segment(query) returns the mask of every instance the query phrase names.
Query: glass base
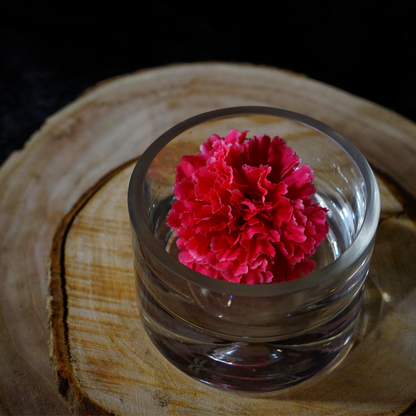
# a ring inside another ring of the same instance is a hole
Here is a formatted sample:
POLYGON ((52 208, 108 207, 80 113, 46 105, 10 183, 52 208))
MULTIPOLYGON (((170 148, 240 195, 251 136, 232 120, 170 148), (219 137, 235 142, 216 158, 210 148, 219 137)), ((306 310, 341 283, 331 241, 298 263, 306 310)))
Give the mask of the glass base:
POLYGON ((232 342, 208 336, 164 312, 158 304, 147 299, 143 306, 142 316, 146 331, 157 348, 172 364, 193 378, 213 386, 238 391, 264 392, 288 388, 308 379, 339 363, 352 346, 352 340, 362 302, 362 289, 348 307, 328 323, 310 333, 294 338, 261 343, 240 341, 232 342))

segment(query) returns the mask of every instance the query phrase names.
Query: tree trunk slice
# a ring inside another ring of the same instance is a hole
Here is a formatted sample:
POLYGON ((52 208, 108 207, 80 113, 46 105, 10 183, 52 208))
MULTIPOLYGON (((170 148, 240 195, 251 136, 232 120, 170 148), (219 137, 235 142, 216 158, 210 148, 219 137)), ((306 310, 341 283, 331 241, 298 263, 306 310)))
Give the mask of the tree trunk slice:
POLYGON ((305 77, 275 69, 248 65, 218 64, 174 65, 141 72, 102 83, 49 119, 27 144, 24 150, 11 156, 0 170, 0 413, 21 414, 68 414, 68 406, 77 413, 158 414, 260 414, 273 409, 284 413, 396 414, 408 410, 416 398, 414 381, 415 357, 415 236, 413 200, 416 195, 414 172, 416 125, 403 117, 374 104, 305 77), (128 161, 138 157, 152 141, 174 124, 200 112, 237 105, 268 105, 300 112, 329 124, 358 146, 383 178, 387 178, 383 210, 367 293, 367 322, 355 347, 339 367, 324 377, 285 391, 254 396, 223 392, 203 385, 180 373, 158 354, 143 333, 136 310, 127 215, 125 207, 128 161), (129 367, 123 367, 120 352, 123 348, 129 367), (52 242, 50 283, 48 279, 48 260, 52 242), (92 204, 97 204, 97 213, 86 215, 92 204), (48 340, 51 333, 52 365, 49 357, 48 340), (92 221, 100 216, 110 220, 97 224, 92 221), (95 245, 93 251, 86 241, 90 239, 95 245), (360 371, 358 363, 367 364, 360 371), (86 249, 78 253, 79 244, 86 249), (100 195, 107 199, 99 204, 100 195))
POLYGON ((277 413, 282 414, 309 414, 312 407, 315 414, 352 415, 389 413, 394 414, 403 410, 413 401, 416 384, 412 362, 416 337, 416 282, 414 278, 416 270, 411 261, 415 253, 406 253, 416 237, 416 227, 403 211, 403 206, 379 178, 382 200, 382 218, 379 229, 358 337, 353 349, 344 361, 334 370, 286 391, 256 395, 224 392, 202 384, 183 374, 164 359, 148 338, 140 320, 131 255, 132 250, 126 197, 128 182, 134 165, 129 165, 98 184, 64 220, 54 240, 51 284, 53 299, 57 301, 52 308, 52 319, 60 385, 68 386, 67 394, 76 413, 87 413, 92 410, 100 414, 105 412, 123 415, 177 413, 181 414, 248 415, 277 413), (400 281, 396 282, 398 256, 402 256, 400 281), (402 351, 398 355, 391 351, 402 351))

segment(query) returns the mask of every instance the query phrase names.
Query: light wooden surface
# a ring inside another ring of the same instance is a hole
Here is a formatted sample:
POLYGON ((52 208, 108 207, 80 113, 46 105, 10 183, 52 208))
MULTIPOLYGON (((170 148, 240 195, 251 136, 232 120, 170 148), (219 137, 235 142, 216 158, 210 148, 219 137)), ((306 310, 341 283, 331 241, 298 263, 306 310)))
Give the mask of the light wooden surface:
MULTIPOLYGON (((397 414, 409 407, 416 398, 414 382, 410 376, 415 374, 415 264, 414 224, 406 214, 397 214, 397 201, 380 224, 368 300, 380 313, 368 315, 368 325, 361 342, 346 359, 366 358, 373 372, 339 371, 339 367, 327 377, 334 381, 331 388, 319 389, 319 380, 307 387, 307 395, 295 390, 255 397, 250 413, 234 402, 236 395, 212 390, 183 376, 162 359, 153 357, 146 339, 137 340, 138 323, 131 308, 135 301, 127 283, 116 286, 104 271, 97 274, 112 286, 115 301, 100 311, 90 310, 83 321, 76 322, 77 302, 88 309, 97 299, 108 300, 107 291, 101 293, 96 279, 91 282, 88 296, 74 300, 74 308, 69 308, 60 318, 69 323, 64 332, 95 325, 94 314, 99 313, 106 317, 87 346, 76 335, 69 345, 77 359, 71 362, 53 354, 55 363, 51 366, 48 345, 49 313, 45 306, 48 295, 48 259, 54 234, 64 218, 87 193, 86 201, 103 177, 113 169, 140 155, 152 140, 177 122, 204 111, 236 105, 270 105, 303 113, 329 124, 357 145, 376 168, 388 177, 388 183, 397 185, 406 202, 404 208, 414 218, 411 201, 416 195, 414 160, 416 152, 416 125, 404 118, 371 103, 307 78, 275 69, 244 65, 220 64, 197 64, 172 66, 142 72, 103 83, 48 120, 39 132, 33 136, 23 151, 13 154, 0 170, 0 413, 21 414, 68 414, 68 402, 81 409, 107 409, 111 412, 134 413, 130 405, 140 405, 135 414, 144 414, 153 407, 160 414, 201 414, 206 413, 255 414, 279 406, 288 414, 295 403, 301 411, 319 414, 325 406, 332 406, 344 415, 352 410, 359 414, 397 414), (99 348, 108 327, 113 331, 111 346, 124 345, 136 366, 114 370, 114 356, 99 348), (63 373, 67 368, 72 371, 59 387, 67 397, 62 399, 55 380, 56 364, 63 373), (100 373, 83 373, 83 360, 91 349, 95 352, 88 365, 100 367, 100 373), (138 368, 158 370, 147 375, 154 383, 149 385, 137 379, 138 368), (365 381, 369 393, 351 401, 359 381, 365 381), (149 355, 138 356, 135 347, 125 346, 127 341, 149 347, 149 355), (130 386, 121 392, 119 380, 108 378, 115 371, 122 371, 124 382, 130 386), (130 337, 126 342, 117 335, 127 327, 130 337), (375 353, 380 343, 385 343, 385 354, 381 357, 375 353), (344 374, 340 385, 336 374, 344 374), (110 399, 106 392, 117 392, 110 399), (400 366, 393 360, 402 357, 400 366), (171 380, 172 390, 165 389, 171 380), (109 370, 105 379, 103 368, 109 370), (119 308, 123 313, 112 313, 119 308), (384 388, 388 379, 390 388, 384 388), (80 391, 88 394, 77 396, 80 391)), ((128 280, 129 271, 127 263, 129 248, 122 251, 118 273, 128 280)), ((122 170, 102 191, 128 171, 122 170)), ((87 236, 101 231, 85 229, 87 236)), ((112 209, 121 208, 110 198, 112 209)), ((120 219, 122 231, 126 225, 126 219, 120 219)))
MULTIPOLYGON (((404 266, 399 281, 395 278, 398 256, 404 265, 410 263, 411 257, 407 257, 407 249, 416 237, 416 228, 404 213, 402 205, 379 178, 382 198, 382 215, 369 283, 365 295, 365 303, 356 344, 345 360, 334 370, 308 382, 285 391, 263 394, 239 394, 220 391, 192 380, 168 363, 150 342, 140 321, 132 263, 129 222, 126 200, 127 188, 133 165, 130 165, 114 175, 91 196, 87 198, 81 209, 68 215, 55 240, 56 245, 64 249, 55 250, 52 256, 54 291, 65 283, 66 305, 55 303, 54 312, 66 311, 65 320, 54 319, 56 355, 63 371, 60 380, 70 379, 69 397, 78 396, 89 400, 90 409, 123 415, 150 414, 180 414, 247 415, 266 414, 307 415, 311 413, 327 415, 397 414, 412 403, 416 389, 414 350, 416 346, 416 293, 415 266, 404 266), (66 326, 66 335, 62 337, 64 322, 66 326)), ((76 414, 85 411, 84 403, 70 400, 76 414)))

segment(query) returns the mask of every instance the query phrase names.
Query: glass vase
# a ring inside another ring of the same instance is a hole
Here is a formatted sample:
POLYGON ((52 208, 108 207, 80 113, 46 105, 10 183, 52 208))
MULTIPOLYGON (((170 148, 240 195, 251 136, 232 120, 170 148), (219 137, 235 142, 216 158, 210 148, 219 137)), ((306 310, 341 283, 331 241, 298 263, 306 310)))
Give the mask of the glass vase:
POLYGON ((265 107, 237 107, 217 110, 193 117, 175 126, 154 141, 139 159, 131 178, 128 194, 128 203, 131 222, 135 270, 143 324, 152 342, 172 364, 192 377, 208 384, 232 390, 267 391, 285 388, 303 381, 338 363, 351 347, 358 316, 361 308, 366 277, 368 273, 380 209, 380 199, 376 180, 365 158, 350 142, 330 127, 309 117, 281 109, 265 107), (231 129, 248 130, 248 138, 260 134, 281 137, 314 172, 317 192, 312 199, 328 210, 329 233, 312 258, 317 263, 313 272, 296 280, 279 283, 254 285, 238 284, 214 279, 191 270, 179 262, 174 231, 166 225, 166 217, 172 205, 176 166, 183 155, 194 155, 202 144, 214 133, 224 137, 231 129))

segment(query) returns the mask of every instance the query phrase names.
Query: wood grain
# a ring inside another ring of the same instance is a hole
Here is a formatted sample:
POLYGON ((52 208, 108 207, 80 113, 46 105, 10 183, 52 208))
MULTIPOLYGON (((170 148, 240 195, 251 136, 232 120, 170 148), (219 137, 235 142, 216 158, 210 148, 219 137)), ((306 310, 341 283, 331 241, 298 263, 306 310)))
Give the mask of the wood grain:
POLYGON ((70 356, 60 380, 64 380, 70 371, 71 387, 83 402, 71 402, 76 413, 87 413, 85 402, 96 405, 95 411, 124 415, 147 414, 190 414, 240 415, 267 414, 277 411, 281 414, 317 414, 344 415, 347 409, 350 415, 390 413, 397 414, 413 402, 416 383, 414 376, 415 364, 411 362, 416 344, 416 295, 415 266, 405 250, 416 238, 416 227, 403 211, 403 206, 391 192, 383 181, 379 179, 382 197, 382 215, 358 338, 352 351, 336 369, 309 382, 282 392, 257 395, 223 392, 195 381, 183 374, 167 362, 150 342, 140 321, 132 263, 129 221, 126 200, 127 187, 132 165, 113 176, 86 201, 78 211, 66 218, 67 229, 64 236, 57 234, 55 241, 58 246, 64 240, 64 249, 52 256, 53 274, 52 279, 64 284, 66 301, 64 306, 65 319, 55 321, 53 326, 57 329, 66 324, 65 342, 57 338, 60 356, 70 356), (396 278, 397 268, 395 261, 399 255, 402 268, 399 282, 396 278), (401 354, 391 354, 398 349, 401 354))
MULTIPOLYGON (((48 295, 48 259, 54 234, 64 218, 80 200, 81 196, 89 192, 109 172, 141 154, 151 141, 174 124, 195 114, 218 108, 239 105, 269 105, 303 113, 329 124, 356 144, 380 173, 389 177, 389 182, 398 185, 406 196, 415 197, 414 165, 416 128, 415 124, 396 114, 374 104, 305 77, 275 69, 255 66, 211 63, 207 64, 177 65, 145 71, 105 82, 90 90, 82 97, 46 121, 42 129, 33 136, 23 151, 13 154, 0 169, 0 408, 2 413, 19 414, 65 414, 69 412, 66 400, 62 400, 50 362, 48 345, 49 333, 49 314, 45 306, 48 295)), ((410 276, 412 265, 405 263, 406 253, 414 258, 415 240, 407 239, 395 254, 400 261, 391 261, 381 256, 382 267, 393 267, 394 276, 410 276)), ((412 231, 408 223, 398 216, 393 228, 408 237, 412 231)), ((147 393, 155 402, 169 403, 159 387, 147 393)), ((380 235, 386 238, 379 250, 398 236, 386 228, 380 235)), ((414 330, 410 325, 393 333, 405 339, 414 330)), ((397 323, 395 313, 383 308, 391 324, 397 323)), ((334 392, 328 397, 317 394, 323 402, 336 402, 334 392)), ((399 286, 392 289, 396 296, 406 297, 399 291, 402 278, 396 278, 399 286)), ((293 397, 288 393, 281 401, 289 406, 293 397)), ((406 296, 412 296, 411 287, 403 282, 406 296)), ((61 393, 70 392, 69 383, 60 387, 61 393)), ((367 402, 368 407, 377 412, 378 404, 367 402)), ((303 408, 312 410, 308 401, 301 401, 303 408)), ((377 388, 378 372, 370 384, 377 388)), ((396 409, 406 406, 401 397, 396 409)), ((170 411, 173 407, 168 404, 161 411, 170 411)), ((133 390, 139 394, 138 384, 134 384, 133 390)), ((204 406, 202 397, 197 406, 204 406)), ((110 408, 107 402, 98 405, 110 408)), ((118 324, 129 318, 128 313, 118 324)), ((410 351, 407 346, 401 353, 410 351)), ((109 321, 116 319, 109 314, 109 321)), ((407 385, 403 380, 404 392, 407 385)))

